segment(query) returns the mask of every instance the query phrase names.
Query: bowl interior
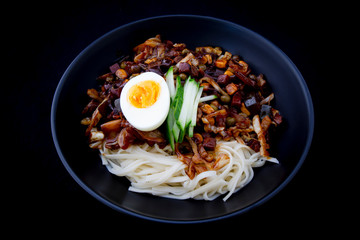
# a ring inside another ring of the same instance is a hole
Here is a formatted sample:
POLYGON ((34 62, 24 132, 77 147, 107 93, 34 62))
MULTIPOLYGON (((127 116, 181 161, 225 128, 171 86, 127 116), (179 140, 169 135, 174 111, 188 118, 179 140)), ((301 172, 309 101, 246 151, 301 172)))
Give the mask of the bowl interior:
POLYGON ((298 70, 287 56, 271 43, 254 32, 235 24, 214 18, 195 16, 165 16, 138 21, 115 29, 94 42, 81 53, 72 63, 63 75, 55 94, 52 109, 52 131, 55 144, 60 157, 66 168, 72 176, 85 190, 105 204, 117 210, 145 218, 154 219, 160 221, 206 221, 225 217, 243 212, 267 200, 281 189, 295 174, 305 158, 311 142, 314 124, 312 102, 304 80, 298 70), (102 164, 97 151, 89 149, 84 133, 85 129, 80 123, 82 110, 89 100, 85 91, 89 88, 97 88, 96 77, 107 72, 109 67, 116 59, 119 52, 132 55, 132 47, 157 34, 161 34, 162 39, 168 39, 174 42, 182 42, 192 49, 198 46, 220 46, 231 53, 240 55, 249 65, 255 74, 263 73, 268 81, 275 94, 275 106, 282 114, 285 122, 284 127, 273 148, 273 152, 280 162, 278 165, 269 163, 261 168, 255 169, 255 175, 252 181, 244 188, 232 196, 227 202, 223 202, 221 197, 213 201, 181 200, 172 200, 144 194, 133 193, 128 191, 129 183, 126 179, 111 175, 102 164))

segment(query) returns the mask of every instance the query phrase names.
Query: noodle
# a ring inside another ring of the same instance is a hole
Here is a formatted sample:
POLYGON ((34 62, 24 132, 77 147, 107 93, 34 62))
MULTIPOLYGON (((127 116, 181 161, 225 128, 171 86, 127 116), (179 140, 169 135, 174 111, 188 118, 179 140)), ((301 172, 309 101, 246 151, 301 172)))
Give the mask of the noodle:
POLYGON ((216 154, 226 154, 229 159, 228 163, 217 171, 206 171, 201 173, 190 179, 185 172, 186 165, 179 160, 176 155, 172 155, 170 145, 161 150, 156 144, 151 148, 147 143, 140 145, 132 145, 125 150, 121 149, 115 150, 111 150, 104 147, 100 150, 102 162, 112 174, 119 176, 125 176, 131 181, 130 191, 142 193, 148 193, 159 196, 177 199, 186 199, 190 198, 206 200, 212 200, 223 194, 227 193, 223 199, 225 201, 233 194, 248 184, 254 176, 253 167, 260 167, 264 165, 266 161, 278 163, 278 160, 274 158, 264 157, 247 146, 235 141, 226 142, 219 140, 216 154))

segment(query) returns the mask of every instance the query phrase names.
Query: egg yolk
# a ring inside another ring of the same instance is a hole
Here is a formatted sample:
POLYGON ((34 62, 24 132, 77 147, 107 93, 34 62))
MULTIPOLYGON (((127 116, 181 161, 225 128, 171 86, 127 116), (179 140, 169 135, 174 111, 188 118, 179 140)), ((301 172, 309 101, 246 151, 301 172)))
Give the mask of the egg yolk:
POLYGON ((146 108, 152 106, 157 100, 159 96, 160 90, 160 84, 154 81, 149 80, 145 80, 145 81, 140 82, 131 87, 128 92, 128 97, 129 101, 134 107, 141 108, 146 108))

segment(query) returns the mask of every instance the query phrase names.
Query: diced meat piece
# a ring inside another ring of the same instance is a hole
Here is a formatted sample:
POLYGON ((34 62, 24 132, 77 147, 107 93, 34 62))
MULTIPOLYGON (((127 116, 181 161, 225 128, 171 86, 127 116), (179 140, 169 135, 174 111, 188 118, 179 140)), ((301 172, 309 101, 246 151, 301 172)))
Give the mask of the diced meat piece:
POLYGON ((241 99, 241 95, 240 91, 237 91, 232 97, 231 105, 236 107, 241 108, 241 103, 242 103, 241 99))
POLYGON ((179 73, 189 73, 191 71, 191 67, 188 63, 184 62, 180 62, 179 65, 179 73))
POLYGON ((211 137, 206 137, 205 139, 204 137, 203 144, 203 145, 205 149, 210 151, 214 151, 216 146, 216 139, 211 137))
POLYGON ((109 93, 109 97, 112 99, 119 99, 122 89, 122 87, 116 88, 112 87, 111 89, 110 87, 109 93))
POLYGON ((226 115, 219 115, 215 117, 216 121, 216 125, 219 127, 225 127, 226 125, 226 115))
POLYGON ((229 84, 230 80, 230 78, 227 74, 224 74, 220 75, 217 79, 217 83, 221 85, 225 85, 229 84))
POLYGON ((115 73, 119 68, 120 70, 120 67, 118 63, 116 63, 114 64, 109 67, 111 72, 111 73, 115 73))
POLYGON ((199 71, 197 67, 193 65, 191 65, 190 68, 190 73, 192 77, 198 77, 199 75, 199 71))

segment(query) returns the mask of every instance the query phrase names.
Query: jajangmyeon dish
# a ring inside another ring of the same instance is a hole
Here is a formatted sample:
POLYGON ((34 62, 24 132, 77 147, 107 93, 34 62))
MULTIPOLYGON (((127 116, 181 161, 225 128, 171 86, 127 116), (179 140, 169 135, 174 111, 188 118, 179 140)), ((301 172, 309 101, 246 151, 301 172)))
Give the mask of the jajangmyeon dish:
POLYGON ((89 148, 99 149, 102 162, 112 174, 127 177, 131 183, 130 191, 153 194, 159 196, 178 199, 197 199, 212 200, 223 194, 224 202, 234 193, 249 183, 254 175, 253 167, 262 167, 266 162, 279 163, 277 159, 270 156, 270 143, 277 126, 283 121, 279 111, 271 106, 274 96, 263 74, 254 74, 244 59, 220 48, 208 46, 198 47, 194 50, 188 49, 184 43, 174 43, 168 40, 163 40, 157 35, 134 47, 132 56, 122 56, 109 67, 109 72, 98 77, 99 89, 88 89, 87 94, 91 99, 82 112, 84 116, 81 123, 87 126, 85 133, 89 138, 89 148))

